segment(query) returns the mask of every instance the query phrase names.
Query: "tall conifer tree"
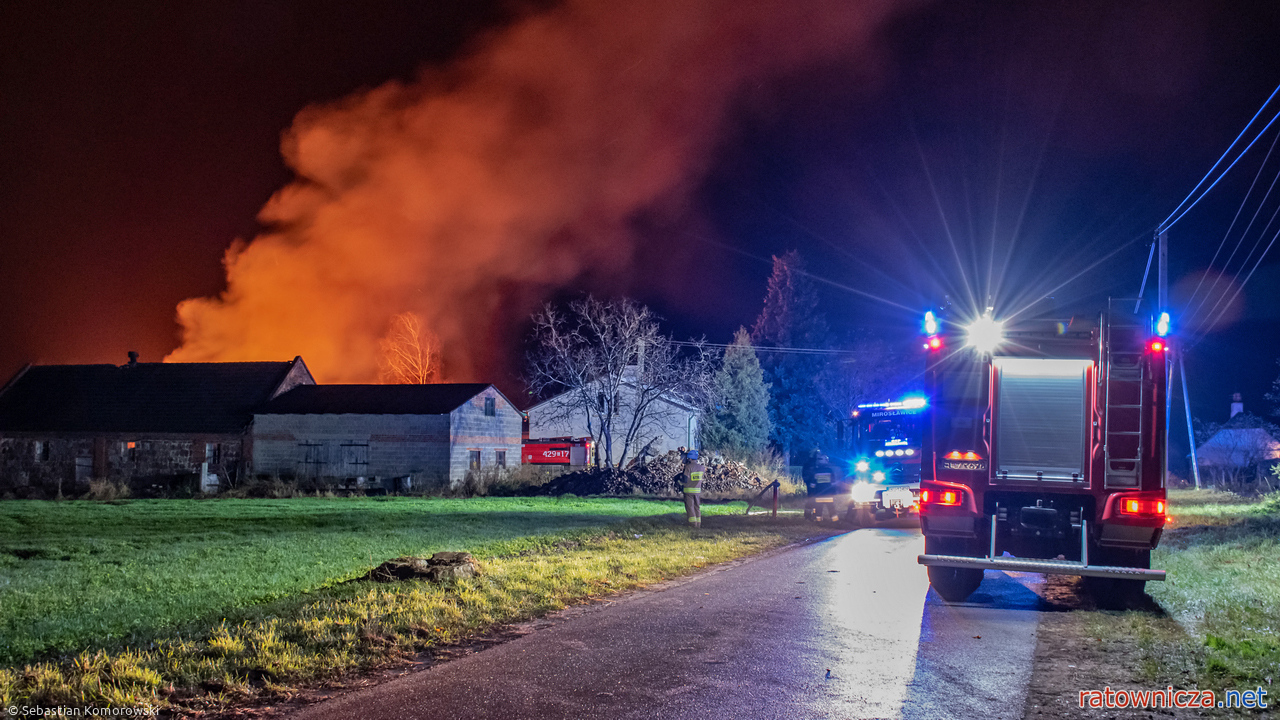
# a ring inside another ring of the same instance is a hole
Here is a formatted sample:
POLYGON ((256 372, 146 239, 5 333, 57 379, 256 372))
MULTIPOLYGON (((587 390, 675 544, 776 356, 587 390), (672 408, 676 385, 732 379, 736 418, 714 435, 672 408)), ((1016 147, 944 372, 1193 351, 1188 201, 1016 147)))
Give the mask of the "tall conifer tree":
POLYGON ((745 327, 740 329, 735 335, 733 344, 726 350, 722 364, 714 380, 716 402, 704 416, 701 428, 701 441, 705 448, 720 451, 731 457, 743 458, 764 449, 768 442, 772 425, 769 416, 769 386, 764 381, 762 368, 745 327))
MULTIPOLYGON (((828 433, 828 411, 817 386, 818 380, 824 369, 825 357, 817 353, 778 352, 762 352, 764 378, 770 385, 770 418, 773 426, 770 438, 782 452, 796 460, 811 449, 822 446, 828 433)), ((773 259, 773 271, 769 280, 763 309, 752 330, 752 341, 763 351, 769 348, 790 349, 806 349, 825 348, 828 338, 828 328, 824 317, 818 310, 818 296, 814 286, 805 273, 802 259, 795 250, 773 259)))

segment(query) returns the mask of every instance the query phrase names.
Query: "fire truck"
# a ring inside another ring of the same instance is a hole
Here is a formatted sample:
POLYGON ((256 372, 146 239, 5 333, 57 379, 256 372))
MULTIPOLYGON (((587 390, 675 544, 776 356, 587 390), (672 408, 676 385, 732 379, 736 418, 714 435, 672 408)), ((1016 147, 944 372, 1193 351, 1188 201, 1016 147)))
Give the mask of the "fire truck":
POLYGON ((1097 316, 995 319, 991 310, 965 324, 926 314, 926 392, 920 510, 926 552, 917 561, 927 567, 931 585, 946 602, 961 602, 979 587, 986 569, 1083 576, 1100 607, 1122 608, 1140 600, 1146 580, 1164 580, 1164 571, 1150 569, 1151 550, 1157 546, 1166 520, 1165 465, 1166 461, 1169 321, 1166 313, 1156 321, 1134 313, 1135 301, 1113 301, 1097 316))
POLYGON ((915 515, 918 510, 918 498, 921 473, 921 423, 927 403, 924 397, 912 396, 895 401, 859 404, 853 415, 855 456, 849 460, 850 490, 849 506, 846 516, 853 526, 869 526, 881 521, 915 515))
POLYGON ((591 438, 562 437, 530 440, 523 440, 522 464, 547 465, 586 466, 591 456, 592 443, 591 438))

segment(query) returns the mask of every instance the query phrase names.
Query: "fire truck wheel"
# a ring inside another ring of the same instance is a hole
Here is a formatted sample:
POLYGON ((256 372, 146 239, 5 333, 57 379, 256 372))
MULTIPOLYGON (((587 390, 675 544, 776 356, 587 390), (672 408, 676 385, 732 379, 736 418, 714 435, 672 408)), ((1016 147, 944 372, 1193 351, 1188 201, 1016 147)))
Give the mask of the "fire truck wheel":
MULTIPOLYGON (((1145 581, 1110 578, 1085 577, 1085 585, 1098 607, 1105 610, 1128 610, 1139 606, 1145 595, 1145 581)), ((1091 564, 1150 569, 1150 550, 1136 551, 1108 548, 1099 548, 1091 552, 1090 559, 1091 564)))
MULTIPOLYGON (((927 570, 931 586, 946 602, 961 602, 968 598, 979 586, 983 578, 983 570, 977 569, 930 566, 927 570)), ((959 539, 947 538, 925 537, 925 554, 936 555, 954 555, 970 557, 976 557, 977 553, 973 551, 972 543, 959 539)))
POLYGON ((835 508, 833 503, 827 503, 822 506, 821 515, 821 521, 834 524, 837 519, 835 508))

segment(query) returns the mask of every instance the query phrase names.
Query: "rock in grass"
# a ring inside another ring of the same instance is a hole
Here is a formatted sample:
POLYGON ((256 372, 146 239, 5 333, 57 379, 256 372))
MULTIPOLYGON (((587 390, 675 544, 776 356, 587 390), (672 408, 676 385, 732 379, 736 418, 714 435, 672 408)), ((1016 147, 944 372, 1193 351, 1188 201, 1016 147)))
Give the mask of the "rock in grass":
POLYGON ((386 561, 368 573, 364 578, 380 582, 391 582, 418 579, 424 579, 435 582, 472 577, 477 574, 477 564, 472 556, 465 552, 438 552, 428 559, 413 557, 401 557, 386 561))

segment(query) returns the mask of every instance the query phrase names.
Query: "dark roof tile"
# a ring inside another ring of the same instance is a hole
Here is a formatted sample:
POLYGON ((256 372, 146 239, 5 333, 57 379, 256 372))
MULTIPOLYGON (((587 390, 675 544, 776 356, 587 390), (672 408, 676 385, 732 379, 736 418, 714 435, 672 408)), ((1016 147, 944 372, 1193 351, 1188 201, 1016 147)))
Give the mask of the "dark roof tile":
POLYGON ((142 432, 217 433, 240 432, 252 421, 252 411, 269 399, 300 359, 289 362, 173 363, 140 363, 129 365, 56 365, 28 367, 0 393, 0 431, 57 432, 142 432))
POLYGON ((299 386, 279 396, 261 408, 257 414, 415 414, 428 415, 449 413, 492 386, 482 383, 460 384, 392 385, 362 385, 356 384, 299 386))

